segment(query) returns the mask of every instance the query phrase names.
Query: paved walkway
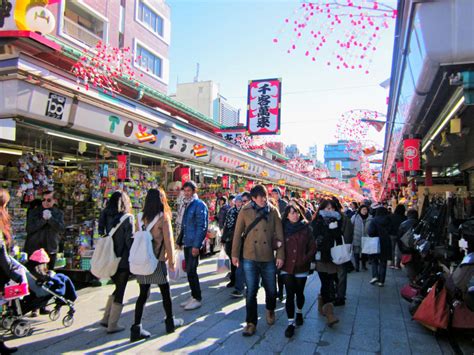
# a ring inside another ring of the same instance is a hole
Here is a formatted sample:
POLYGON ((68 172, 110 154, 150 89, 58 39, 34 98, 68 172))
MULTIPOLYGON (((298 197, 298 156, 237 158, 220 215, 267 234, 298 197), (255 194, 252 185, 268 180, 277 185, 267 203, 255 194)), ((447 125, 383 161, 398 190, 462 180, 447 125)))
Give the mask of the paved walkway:
MULTIPOLYGON (((259 291, 259 305, 260 319, 256 335, 249 338, 242 337, 241 330, 245 315, 245 301, 229 298, 230 290, 225 288, 226 280, 224 275, 214 273, 216 259, 205 259, 199 267, 204 299, 203 308, 186 313, 178 304, 190 296, 186 281, 171 285, 176 316, 184 318, 186 325, 170 335, 165 335, 164 316, 159 289, 155 288, 146 309, 142 325, 153 334, 151 339, 130 345, 128 329, 120 333, 109 335, 96 323, 101 316, 107 295, 111 292, 112 286, 80 290, 74 326, 67 328, 62 327, 61 321, 52 322, 44 316, 32 320, 35 333, 25 338, 8 340, 7 344, 21 347, 19 354, 27 354, 132 353, 147 354, 159 352, 205 354, 213 353, 236 354, 320 354, 453 354, 452 349, 446 339, 438 338, 412 320, 407 310, 407 302, 399 297, 399 290, 406 280, 402 272, 389 270, 385 287, 379 288, 369 284, 369 272, 351 273, 348 278, 348 300, 345 307, 335 308, 341 322, 332 329, 325 326, 324 319, 318 315, 316 299, 320 284, 317 275, 311 276, 306 287, 305 324, 296 330, 295 336, 290 341, 283 336, 287 323, 284 304, 278 303, 276 325, 269 327, 264 319, 264 293, 259 291)), ((135 299, 139 295, 136 281, 130 281, 126 292, 123 318, 121 322, 129 328, 132 323, 135 299)), ((464 344, 465 354, 474 354, 474 348, 472 344, 464 344)))

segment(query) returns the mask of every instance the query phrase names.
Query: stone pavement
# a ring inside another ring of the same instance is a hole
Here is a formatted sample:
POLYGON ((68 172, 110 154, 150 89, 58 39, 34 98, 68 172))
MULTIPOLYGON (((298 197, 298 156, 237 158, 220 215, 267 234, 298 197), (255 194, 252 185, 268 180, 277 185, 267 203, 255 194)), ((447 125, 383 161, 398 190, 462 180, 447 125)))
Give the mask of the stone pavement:
MULTIPOLYGON (((76 305, 77 311, 74 325, 65 329, 60 320, 52 323, 46 315, 32 320, 34 331, 32 335, 18 340, 6 335, 7 345, 20 347, 20 354, 134 353, 145 354, 155 353, 232 354, 270 354, 274 353, 327 354, 453 354, 453 350, 446 339, 436 337, 412 320, 407 309, 408 303, 399 297, 399 290, 406 279, 401 271, 389 270, 385 287, 381 288, 369 284, 370 272, 351 273, 348 278, 348 299, 345 307, 336 307, 336 313, 341 321, 333 329, 326 327, 323 317, 317 314, 317 296, 320 284, 316 274, 309 278, 306 289, 305 324, 296 330, 295 336, 290 341, 283 336, 287 321, 283 303, 277 303, 277 323, 270 327, 266 324, 264 314, 264 291, 259 291, 259 310, 260 318, 256 335, 249 338, 242 337, 241 331, 245 315, 245 301, 230 298, 230 289, 225 288, 226 280, 225 275, 215 273, 216 258, 202 260, 199 270, 201 277, 204 303, 202 308, 187 313, 178 304, 189 297, 189 289, 185 280, 172 285, 173 303, 176 316, 185 319, 185 326, 166 336, 163 319, 164 313, 158 288, 154 287, 144 315, 143 326, 154 335, 148 340, 130 344, 129 339, 129 330, 120 333, 109 335, 96 323, 101 317, 106 298, 114 286, 82 289, 76 305)), ((129 328, 133 321, 134 303, 138 294, 136 281, 130 281, 126 291, 124 312, 121 323, 129 328)), ((474 354, 474 345, 464 344, 464 354, 474 354)))

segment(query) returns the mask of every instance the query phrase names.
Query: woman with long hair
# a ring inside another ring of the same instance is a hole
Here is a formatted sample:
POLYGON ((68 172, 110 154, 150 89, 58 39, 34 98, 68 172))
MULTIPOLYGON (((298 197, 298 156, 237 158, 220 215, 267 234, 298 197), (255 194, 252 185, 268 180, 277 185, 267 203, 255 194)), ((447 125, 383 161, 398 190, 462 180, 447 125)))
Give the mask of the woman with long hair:
POLYGON ((105 208, 101 213, 99 220, 99 233, 103 235, 110 232, 114 227, 118 226, 118 228, 112 236, 113 240, 115 255, 121 258, 117 271, 111 278, 115 286, 115 290, 108 298, 105 308, 104 315, 100 323, 102 326, 107 327, 107 333, 115 333, 126 329, 118 324, 123 307, 123 300, 126 287, 130 274, 128 259, 130 250, 132 243, 132 238, 134 231, 134 219, 131 213, 131 204, 129 196, 124 191, 116 191, 111 196, 105 208))
POLYGON ((318 299, 318 311, 327 318, 327 323, 330 327, 339 321, 335 316, 333 312, 334 303, 336 296, 336 283, 339 266, 333 263, 331 255, 331 249, 335 243, 342 244, 342 218, 341 214, 338 210, 338 206, 336 202, 332 200, 322 200, 317 213, 312 223, 313 235, 316 241, 318 250, 316 254, 316 267, 321 283, 321 290, 318 299))
MULTIPOLYGON (((0 188, 0 288, 2 292, 6 284, 11 280, 15 281, 17 283, 22 283, 22 276, 12 269, 12 265, 8 251, 11 245, 11 230, 10 217, 7 209, 7 205, 10 199, 10 196, 7 190, 0 188)), ((0 354, 8 354, 16 352, 18 348, 8 348, 4 343, 3 338, 0 337, 0 354)))
POLYGON ((282 218, 285 248, 286 251, 284 265, 281 270, 280 276, 285 286, 287 298, 285 307, 288 319, 288 326, 285 332, 285 336, 290 338, 294 335, 295 327, 303 325, 303 315, 302 311, 305 301, 304 291, 307 278, 309 274, 310 266, 316 252, 316 244, 311 234, 311 231, 308 223, 304 216, 305 210, 295 205, 290 204, 286 208, 282 218), (295 295, 296 297, 296 320, 295 317, 295 295))
POLYGON ((140 289, 140 293, 135 306, 135 318, 134 323, 131 328, 130 342, 148 338, 152 335, 142 327, 141 322, 145 305, 150 293, 151 284, 155 284, 159 286, 163 302, 163 306, 166 316, 165 322, 166 332, 170 333, 174 332, 175 328, 184 325, 184 320, 173 317, 172 304, 170 288, 168 279, 166 261, 171 271, 175 269, 174 248, 174 240, 171 222, 171 210, 168 204, 165 192, 161 189, 150 189, 147 194, 144 205, 143 212, 138 216, 137 227, 144 231, 151 224, 153 224, 150 231, 153 238, 153 245, 154 253, 158 261, 157 267, 153 274, 144 276, 142 275, 137 275, 137 279, 140 289))

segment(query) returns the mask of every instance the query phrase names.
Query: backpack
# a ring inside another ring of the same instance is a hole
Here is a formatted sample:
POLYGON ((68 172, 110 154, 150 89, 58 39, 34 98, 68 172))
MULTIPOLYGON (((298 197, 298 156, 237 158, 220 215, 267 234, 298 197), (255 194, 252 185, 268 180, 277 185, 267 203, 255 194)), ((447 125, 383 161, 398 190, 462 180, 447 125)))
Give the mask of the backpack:
POLYGON ((120 219, 120 220, 105 236, 101 237, 98 241, 91 260, 91 273, 99 279, 107 279, 114 275, 117 271, 121 257, 115 256, 114 247, 113 236, 123 223, 126 220, 134 216, 130 214, 124 214, 120 219))
POLYGON ((146 229, 137 231, 133 236, 133 242, 129 256, 129 263, 131 274, 144 276, 153 274, 156 269, 158 264, 158 260, 154 253, 153 246, 153 237, 150 231, 158 221, 162 214, 158 214, 147 227, 146 229))

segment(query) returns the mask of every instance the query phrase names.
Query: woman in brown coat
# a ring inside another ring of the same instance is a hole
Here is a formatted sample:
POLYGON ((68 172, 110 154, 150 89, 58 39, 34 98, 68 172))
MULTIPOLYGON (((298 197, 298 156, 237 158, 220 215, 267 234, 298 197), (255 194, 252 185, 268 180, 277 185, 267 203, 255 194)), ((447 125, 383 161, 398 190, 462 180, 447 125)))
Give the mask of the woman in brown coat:
POLYGON ((153 237, 153 246, 155 255, 158 260, 158 264, 154 273, 150 275, 137 275, 137 280, 140 286, 140 293, 137 299, 135 309, 135 322, 131 329, 131 342, 150 337, 151 334, 142 328, 141 323, 144 307, 149 296, 151 284, 156 284, 159 286, 163 301, 163 305, 166 315, 165 323, 167 333, 174 332, 175 328, 183 325, 183 319, 174 319, 172 309, 172 305, 169 282, 168 281, 166 261, 168 261, 168 265, 170 270, 174 271, 175 264, 174 255, 174 244, 173 233, 171 223, 171 211, 167 201, 166 195, 162 189, 150 189, 147 194, 143 211, 137 220, 139 230, 145 230, 152 223, 154 224, 150 231, 153 237))
POLYGON ((290 338, 294 335, 295 327, 303 325, 303 316, 302 311, 305 301, 304 291, 311 264, 316 252, 316 245, 309 226, 304 215, 305 211, 296 205, 289 205, 286 208, 282 218, 284 233, 284 242, 286 251, 284 264, 281 270, 281 277, 285 286, 287 297, 285 306, 289 324, 285 332, 285 336, 290 338), (297 308, 296 313, 296 323, 295 320, 295 295, 297 308))

